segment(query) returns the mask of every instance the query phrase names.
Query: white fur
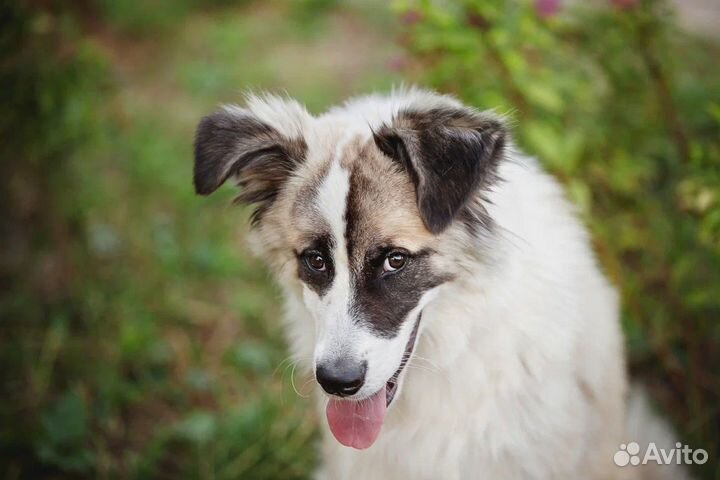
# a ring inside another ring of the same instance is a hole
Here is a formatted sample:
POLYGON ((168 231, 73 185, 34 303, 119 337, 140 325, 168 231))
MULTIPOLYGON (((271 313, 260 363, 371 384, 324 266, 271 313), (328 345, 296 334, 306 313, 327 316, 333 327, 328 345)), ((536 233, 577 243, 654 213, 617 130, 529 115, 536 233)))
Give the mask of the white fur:
MULTIPOLYGON (((626 381, 623 346, 618 317, 618 296, 598 268, 587 234, 556 181, 543 172, 536 161, 511 149, 498 174, 503 179, 487 195, 487 211, 496 223, 495 233, 484 236, 463 261, 462 275, 425 296, 421 306, 409 315, 414 318, 423 307, 422 326, 412 360, 402 375, 402 388, 391 405, 379 440, 362 452, 341 446, 328 431, 324 416, 326 397, 317 389, 323 435, 320 478, 328 480, 351 479, 597 479, 634 478, 641 470, 615 467, 612 458, 620 443, 633 440, 624 434, 626 381)), ((302 299, 286 284, 288 336, 300 365, 310 371, 312 359, 342 348, 373 350, 371 377, 358 396, 363 397, 376 391, 394 371, 411 330, 411 322, 406 322, 396 340, 381 340, 352 325, 346 311, 350 294, 344 246, 337 249, 338 280, 324 300, 305 287, 302 299), (315 325, 315 338, 307 333, 307 325, 315 325)), ((349 102, 316 119, 290 122, 303 127, 312 147, 320 127, 362 130, 369 136, 370 129, 390 120, 404 104, 427 108, 460 104, 452 98, 414 89, 394 92, 390 97, 372 96, 349 102)), ((318 205, 338 238, 343 240, 343 210, 348 181, 337 154, 320 192, 318 205)), ((254 105, 253 110, 267 113, 268 122, 278 106, 272 103, 266 108, 254 105)), ((290 110, 297 113, 299 107, 292 103, 290 110)))
POLYGON ((269 94, 257 95, 249 94, 246 98, 247 107, 257 118, 273 127, 289 138, 299 138, 307 128, 308 123, 312 118, 305 108, 298 102, 292 99, 269 94))

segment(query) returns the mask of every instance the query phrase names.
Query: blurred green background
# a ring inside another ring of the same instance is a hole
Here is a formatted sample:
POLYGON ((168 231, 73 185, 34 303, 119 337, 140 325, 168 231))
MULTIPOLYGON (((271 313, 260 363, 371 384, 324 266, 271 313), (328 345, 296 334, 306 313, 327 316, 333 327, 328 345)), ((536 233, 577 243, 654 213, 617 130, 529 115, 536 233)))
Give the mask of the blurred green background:
POLYGON ((308 478, 315 463, 316 424, 307 397, 313 386, 293 370, 280 332, 280 296, 261 263, 249 256, 243 241, 248 211, 230 205, 232 186, 207 199, 194 196, 191 180, 193 130, 199 118, 222 102, 239 102, 247 88, 286 91, 316 113, 352 94, 388 89, 399 82, 417 83, 453 93, 476 106, 511 114, 518 143, 561 179, 592 230, 595 248, 609 277, 623 291, 623 319, 633 376, 645 383, 658 409, 673 421, 686 444, 708 450, 711 461, 695 471, 703 478, 720 479, 720 29, 716 7, 694 21, 684 12, 660 0, 399 2, 310 0, 297 1, 163 0, 144 1, 85 0, 76 2, 12 1, 0 2, 0 373, 0 475, 4 478, 141 478, 282 479, 308 478))

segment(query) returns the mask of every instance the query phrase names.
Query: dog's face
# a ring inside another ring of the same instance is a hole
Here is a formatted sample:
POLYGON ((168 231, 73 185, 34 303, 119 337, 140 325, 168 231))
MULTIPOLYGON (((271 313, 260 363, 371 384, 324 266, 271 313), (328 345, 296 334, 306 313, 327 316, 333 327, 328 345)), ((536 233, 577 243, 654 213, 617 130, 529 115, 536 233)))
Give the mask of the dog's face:
POLYGON ((353 118, 350 107, 314 119, 297 103, 272 97, 250 99, 247 110, 231 106, 209 116, 200 123, 196 140, 195 183, 198 193, 209 194, 230 177, 235 177, 241 189, 239 200, 257 205, 253 220, 258 240, 256 250, 269 261, 286 287, 300 298, 314 323, 304 326, 313 332, 315 377, 327 394, 346 401, 331 401, 327 411, 331 429, 341 443, 365 449, 377 436, 386 409, 400 389, 403 369, 415 346, 423 309, 443 283, 451 280, 459 268, 453 257, 459 238, 486 222, 480 201, 480 191, 488 184, 502 155, 504 130, 497 118, 468 109, 447 97, 415 92, 409 99, 369 125, 363 117, 353 118), (362 428, 347 418, 365 418, 362 428))

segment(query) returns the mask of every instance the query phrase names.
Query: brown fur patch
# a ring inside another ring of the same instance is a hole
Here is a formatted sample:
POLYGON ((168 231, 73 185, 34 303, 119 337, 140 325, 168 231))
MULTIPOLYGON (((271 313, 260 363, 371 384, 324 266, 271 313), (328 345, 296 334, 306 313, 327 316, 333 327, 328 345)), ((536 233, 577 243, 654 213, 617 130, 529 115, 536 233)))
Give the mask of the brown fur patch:
POLYGON ((588 403, 592 404, 596 402, 596 396, 589 384, 579 377, 577 380, 578 387, 583 396, 588 403))
POLYGON ((414 187, 406 172, 402 171, 396 164, 377 149, 372 141, 368 140, 351 144, 346 149, 342 161, 343 166, 350 171, 350 186, 346 214, 346 237, 350 250, 349 255, 354 263, 362 262, 362 253, 378 246, 402 247, 414 252, 429 247, 434 243, 434 237, 423 224, 415 199, 414 187))

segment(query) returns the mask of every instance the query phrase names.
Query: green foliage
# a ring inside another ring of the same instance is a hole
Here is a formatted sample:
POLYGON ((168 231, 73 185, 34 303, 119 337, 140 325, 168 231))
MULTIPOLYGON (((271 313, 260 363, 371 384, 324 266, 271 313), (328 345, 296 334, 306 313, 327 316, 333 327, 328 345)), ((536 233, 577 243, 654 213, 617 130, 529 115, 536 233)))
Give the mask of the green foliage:
POLYGON ((261 398, 241 408, 228 408, 221 413, 215 411, 201 410, 192 411, 163 432, 138 467, 139 475, 143 477, 242 479, 291 478, 306 478, 313 467, 312 456, 297 454, 307 450, 315 436, 315 426, 307 421, 304 412, 289 405, 280 405, 274 398, 261 398))
POLYGON ((75 392, 67 392, 45 411, 41 420, 41 431, 36 446, 38 458, 44 463, 72 472, 87 472, 94 462, 94 455, 87 447, 88 424, 86 407, 82 397, 75 392))
MULTIPOLYGON (((515 139, 527 151, 538 156, 563 182, 592 230, 596 249, 610 277, 622 289, 632 371, 648 383, 657 400, 674 419, 690 445, 708 449, 715 458, 719 450, 720 362, 720 227, 720 121, 718 117, 720 68, 715 60, 720 52, 718 43, 686 34, 673 23, 674 17, 663 2, 652 0, 630 2, 628 8, 578 5, 553 16, 538 15, 531 2, 497 0, 448 3, 403 1, 395 4, 407 26, 405 40, 426 80, 441 90, 453 92, 474 105, 496 107, 513 118, 515 139)), ((718 470, 710 461, 704 471, 709 477, 718 470)))
POLYGON ((173 28, 177 23, 185 20, 194 10, 202 8, 207 9, 229 6, 240 6, 248 0, 146 0, 141 2, 106 0, 97 0, 95 7, 101 16, 112 28, 125 31, 132 34, 150 35, 165 32, 173 28))

